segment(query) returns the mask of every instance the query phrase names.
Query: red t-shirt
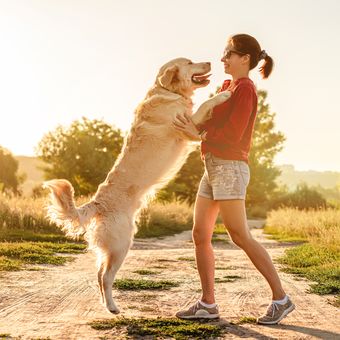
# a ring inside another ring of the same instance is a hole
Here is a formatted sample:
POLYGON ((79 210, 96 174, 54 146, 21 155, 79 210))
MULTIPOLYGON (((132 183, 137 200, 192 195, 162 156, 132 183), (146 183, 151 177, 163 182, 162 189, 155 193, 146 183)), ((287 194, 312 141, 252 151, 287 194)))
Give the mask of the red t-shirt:
POLYGON ((219 92, 226 90, 232 91, 231 97, 225 102, 215 107, 213 110, 211 118, 199 127, 200 131, 204 130, 207 131, 206 140, 201 142, 201 158, 203 159, 205 153, 210 152, 214 155, 223 159, 238 160, 242 160, 249 163, 248 157, 253 133, 257 110, 257 93, 256 88, 252 80, 246 77, 238 78, 232 85, 230 80, 225 80, 219 92))

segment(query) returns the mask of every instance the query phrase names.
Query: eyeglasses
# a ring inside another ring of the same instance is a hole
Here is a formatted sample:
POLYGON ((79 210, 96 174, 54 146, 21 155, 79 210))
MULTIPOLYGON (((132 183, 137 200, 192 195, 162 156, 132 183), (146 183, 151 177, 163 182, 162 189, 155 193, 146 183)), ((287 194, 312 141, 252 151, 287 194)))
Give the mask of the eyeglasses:
POLYGON ((224 58, 229 59, 231 57, 232 53, 233 53, 243 56, 241 55, 246 55, 249 53, 244 53, 239 51, 233 50, 227 50, 226 53, 225 52, 222 58, 223 60, 224 58))

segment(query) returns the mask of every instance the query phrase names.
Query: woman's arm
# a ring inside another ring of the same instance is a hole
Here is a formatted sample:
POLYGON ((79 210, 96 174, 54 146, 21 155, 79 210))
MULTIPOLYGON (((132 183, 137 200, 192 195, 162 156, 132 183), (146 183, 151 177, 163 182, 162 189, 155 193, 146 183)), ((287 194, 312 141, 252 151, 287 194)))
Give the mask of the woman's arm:
POLYGON ((233 110, 229 118, 222 127, 217 128, 212 126, 207 129, 206 139, 207 143, 211 142, 217 144, 233 144, 238 142, 241 140, 250 118, 254 110, 254 96, 256 95, 253 88, 247 85, 238 87, 234 92, 233 97, 233 110))

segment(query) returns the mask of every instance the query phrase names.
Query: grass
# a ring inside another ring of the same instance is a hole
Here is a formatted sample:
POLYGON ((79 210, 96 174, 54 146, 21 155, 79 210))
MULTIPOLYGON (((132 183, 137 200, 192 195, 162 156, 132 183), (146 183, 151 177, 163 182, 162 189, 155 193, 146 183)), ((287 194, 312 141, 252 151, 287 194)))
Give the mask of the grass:
POLYGON ((132 272, 135 273, 142 275, 154 275, 158 274, 158 272, 150 270, 146 270, 142 269, 143 270, 137 270, 132 272))
MULTIPOLYGON (((155 292, 151 293, 142 291, 136 296, 138 296, 137 298, 139 303, 144 302, 150 302, 151 299, 158 299, 158 292, 155 292)), ((141 306, 136 307, 138 308, 141 306)))
POLYGON ((237 280, 237 279, 241 279, 243 277, 236 275, 226 275, 221 278, 215 278, 215 283, 220 283, 233 282, 237 280))
POLYGON ((62 234, 49 233, 35 232, 30 230, 12 229, 0 229, 0 242, 21 242, 25 241, 48 242, 69 242, 71 241, 62 234))
POLYGON ((223 223, 216 223, 216 225, 215 225, 212 237, 212 243, 222 243, 227 244, 230 242, 229 233, 228 233, 226 228, 223 223))
POLYGON ((0 245, 0 271, 8 271, 21 270, 27 264, 46 264, 61 265, 73 259, 72 257, 62 256, 55 255, 58 253, 74 253, 72 254, 82 253, 87 246, 83 244, 69 243, 35 242, 2 242, 0 245))
POLYGON ((216 265, 215 270, 233 270, 237 269, 236 267, 232 266, 217 266, 216 265))
POLYGON ((189 339, 203 339, 214 338, 222 336, 223 328, 218 325, 212 325, 205 323, 204 324, 185 320, 181 320, 177 318, 141 318, 137 319, 127 318, 121 318, 106 320, 99 320, 90 323, 91 327, 97 330, 107 330, 117 328, 126 327, 127 334, 134 337, 138 336, 142 337, 147 336, 153 336, 153 338, 160 338, 169 337, 180 340, 189 339))
POLYGON ((35 234, 32 232, 21 232, 17 230, 7 232, 0 231, 0 271, 16 271, 24 269, 27 269, 25 265, 30 264, 45 264, 62 265, 74 259, 71 257, 56 255, 60 253, 67 254, 74 254, 83 253, 86 248, 84 243, 69 242, 65 237, 59 235, 49 234, 35 234))
POLYGON ((307 211, 289 208, 272 211, 268 214, 268 217, 264 231, 270 234, 278 240, 282 241, 291 240, 309 242, 313 241, 327 245, 330 244, 340 244, 340 210, 329 209, 319 210, 313 210, 307 211))
POLYGON ((135 236, 137 238, 159 237, 162 236, 172 235, 192 228, 193 210, 188 204, 176 201, 164 204, 153 200, 148 207, 141 210, 137 223, 136 222, 138 230, 135 236))
POLYGON ((251 323, 255 324, 257 323, 257 319, 255 317, 249 316, 243 316, 245 317, 240 317, 239 320, 230 322, 232 324, 240 325, 241 324, 247 324, 251 323))
POLYGON ((279 262, 287 266, 284 271, 300 276, 302 276, 317 283, 311 283, 309 291, 310 292, 322 295, 325 294, 340 294, 340 255, 339 250, 333 247, 312 243, 308 243, 294 248, 288 249, 283 257, 279 259, 279 262))
POLYGON ((114 287, 121 290, 167 290, 173 287, 178 287, 180 283, 172 281, 168 280, 162 280, 158 281, 139 279, 131 279, 128 278, 124 279, 116 279, 113 284, 113 288, 114 287))
POLYGON ((217 235, 225 235, 229 234, 227 232, 226 226, 225 228, 224 224, 220 223, 216 223, 216 225, 215 225, 213 233, 217 235))
POLYGON ((177 261, 173 259, 160 258, 156 260, 159 262, 177 262, 177 261))
MULTIPOLYGON (((10 240, 19 241, 23 236, 24 240, 33 241, 48 241, 55 242, 66 241, 66 238, 61 230, 53 223, 48 220, 46 216, 46 211, 45 207, 48 199, 44 197, 34 199, 25 197, 9 197, 0 193, 0 241, 8 241, 8 237, 10 240), (41 240, 37 240, 37 235, 40 235, 41 240)), ((81 197, 76 200, 76 204, 79 205, 88 199, 85 197, 81 197)))
POLYGON ((274 226, 267 226, 267 224, 264 228, 264 232, 269 235, 268 238, 271 239, 275 240, 279 242, 286 242, 301 243, 308 242, 308 238, 304 236, 292 235, 289 234, 289 232, 284 232, 279 230, 274 226))
POLYGON ((340 308, 340 295, 337 295, 335 299, 332 301, 330 301, 334 306, 340 308))
POLYGON ((22 261, 14 259, 10 259, 10 258, 4 256, 0 256, 0 271, 17 271, 22 269, 22 261))
POLYGON ((292 248, 286 250, 284 256, 277 260, 284 265, 284 271, 295 274, 299 277, 304 277, 312 281, 308 291, 317 294, 331 294, 335 295, 334 305, 339 304, 340 298, 340 210, 335 210, 331 209, 304 211, 288 208, 270 212, 268 218, 264 231, 280 242, 285 241, 304 242, 292 248))
POLYGON ((183 261, 187 261, 192 262, 196 261, 194 257, 178 257, 177 260, 183 261))
POLYGON ((212 239, 212 243, 222 243, 227 244, 229 243, 229 239, 225 237, 220 237, 213 234, 212 239))
POLYGON ((15 271, 25 269, 31 270, 35 267, 27 267, 28 264, 46 264, 61 265, 74 258, 66 255, 60 256, 60 253, 67 254, 71 253, 74 254, 83 253, 86 247, 85 243, 79 242, 72 242, 64 236, 60 229, 46 219, 45 214, 44 205, 45 199, 32 199, 21 197, 7 197, 0 194, 0 271, 15 271))
POLYGON ((42 198, 38 199, 33 199, 22 197, 8 197, 0 194, 0 229, 5 229, 9 230, 13 229, 38 232, 48 232, 56 234, 61 234, 61 232, 54 224, 50 223, 46 217, 46 212, 44 208, 45 202, 46 199, 42 198))

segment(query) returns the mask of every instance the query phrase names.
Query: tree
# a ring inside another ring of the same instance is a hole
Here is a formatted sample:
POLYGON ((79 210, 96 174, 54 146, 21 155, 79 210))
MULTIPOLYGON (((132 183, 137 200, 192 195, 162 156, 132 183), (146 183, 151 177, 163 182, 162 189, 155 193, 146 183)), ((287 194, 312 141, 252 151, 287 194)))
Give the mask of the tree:
POLYGON ((330 206, 327 202, 323 195, 314 188, 309 186, 304 182, 300 182, 297 186, 294 192, 287 192, 283 193, 280 197, 273 202, 273 207, 275 208, 286 207, 284 206, 296 208, 300 210, 319 209, 324 209, 330 206))
POLYGON ((264 204, 270 207, 270 201, 276 197, 279 193, 279 189, 275 179, 282 173, 274 164, 274 156, 283 149, 283 143, 286 139, 282 132, 274 131, 276 113, 270 113, 269 106, 266 102, 267 96, 267 92, 263 90, 258 90, 258 108, 252 140, 252 143, 249 155, 249 165, 251 173, 251 177, 249 185, 247 189, 247 207, 252 207, 260 204, 264 204))
POLYGON ((170 201, 174 199, 178 199, 182 201, 186 201, 190 204, 194 204, 199 183, 204 171, 204 166, 201 157, 200 148, 196 146, 196 150, 191 153, 188 158, 186 162, 180 170, 172 181, 170 181, 168 185, 159 192, 157 198, 163 201, 170 201))
POLYGON ((74 121, 69 128, 59 126, 53 131, 46 134, 39 143, 36 149, 37 156, 48 164, 43 168, 46 179, 59 178, 64 178, 69 180, 74 186, 76 195, 94 193, 97 187, 106 177, 107 173, 111 168, 120 152, 123 144, 123 137, 120 129, 116 129, 102 120, 90 120, 84 117, 80 120, 74 121))
POLYGON ((11 191, 15 194, 19 194, 20 192, 18 188, 19 184, 24 178, 17 175, 18 167, 18 162, 13 156, 10 151, 0 146, 0 191, 2 192, 7 191, 11 191))

